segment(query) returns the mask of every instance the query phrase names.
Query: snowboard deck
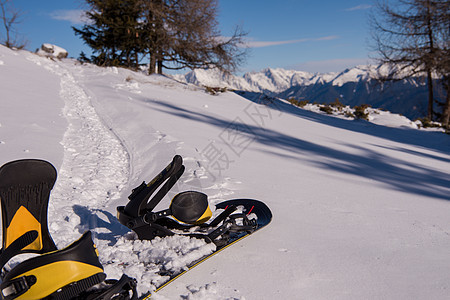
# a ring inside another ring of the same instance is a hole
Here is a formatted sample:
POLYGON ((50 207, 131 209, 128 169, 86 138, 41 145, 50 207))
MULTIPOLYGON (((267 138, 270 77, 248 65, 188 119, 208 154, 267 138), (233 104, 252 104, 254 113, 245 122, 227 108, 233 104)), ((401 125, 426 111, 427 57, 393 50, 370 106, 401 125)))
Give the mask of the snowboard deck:
POLYGON ((202 263, 212 257, 235 244, 269 224, 272 218, 272 213, 266 204, 258 200, 250 199, 232 199, 234 200, 229 200, 216 204, 216 209, 226 209, 228 206, 233 205, 239 208, 242 207, 242 212, 248 215, 255 214, 257 219, 257 226, 255 230, 251 232, 247 232, 231 233, 229 238, 226 244, 219 247, 212 253, 197 260, 188 265, 184 270, 170 275, 169 279, 159 286, 153 291, 140 297, 141 300, 146 300, 151 299, 151 295, 161 290, 189 271, 202 263))

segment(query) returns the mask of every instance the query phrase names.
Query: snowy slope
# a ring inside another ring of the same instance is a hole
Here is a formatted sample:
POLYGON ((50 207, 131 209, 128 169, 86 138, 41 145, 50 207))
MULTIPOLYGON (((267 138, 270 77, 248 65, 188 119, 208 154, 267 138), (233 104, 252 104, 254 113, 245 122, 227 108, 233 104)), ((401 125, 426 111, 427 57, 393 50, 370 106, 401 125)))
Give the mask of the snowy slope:
MULTIPOLYGON (((49 228, 59 248, 78 238, 87 229, 94 230, 101 259, 109 278, 118 278, 123 272, 137 278, 140 292, 148 291, 160 278, 153 273, 160 267, 178 268, 195 256, 211 251, 210 245, 192 239, 170 238, 141 242, 115 219, 115 206, 125 204, 130 191, 144 180, 148 181, 178 153, 185 159, 186 171, 170 195, 187 190, 197 190, 208 194, 211 204, 230 198, 248 197, 262 200, 270 206, 275 217, 270 226, 205 262, 155 295, 156 299, 447 299, 450 288, 450 222, 450 138, 442 133, 417 130, 406 118, 387 113, 379 114, 370 122, 338 118, 298 108, 281 101, 265 105, 247 100, 231 92, 212 96, 195 86, 182 84, 162 76, 148 76, 121 69, 81 65, 72 60, 54 61, 25 52, 15 52, 0 46, 0 164, 19 158, 45 158, 56 165, 59 177, 50 199, 49 228)), ((160 206, 166 208, 170 200, 169 196, 160 206)))

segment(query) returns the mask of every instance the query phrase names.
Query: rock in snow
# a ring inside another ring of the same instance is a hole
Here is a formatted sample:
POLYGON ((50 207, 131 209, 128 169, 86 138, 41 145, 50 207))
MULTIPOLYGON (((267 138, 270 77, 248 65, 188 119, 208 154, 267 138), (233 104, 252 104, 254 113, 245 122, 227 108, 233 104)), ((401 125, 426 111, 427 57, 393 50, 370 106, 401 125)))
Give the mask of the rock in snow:
POLYGON ((46 43, 45 43, 43 44, 42 44, 41 48, 36 51, 37 54, 42 56, 51 57, 59 59, 68 58, 68 51, 58 46, 46 43))

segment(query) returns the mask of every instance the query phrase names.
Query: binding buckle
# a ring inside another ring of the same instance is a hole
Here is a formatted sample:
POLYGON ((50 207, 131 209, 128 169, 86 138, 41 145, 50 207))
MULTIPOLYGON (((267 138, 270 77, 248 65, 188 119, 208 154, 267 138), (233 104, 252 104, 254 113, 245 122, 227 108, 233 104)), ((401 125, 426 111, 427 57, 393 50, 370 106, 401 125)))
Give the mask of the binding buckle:
POLYGON ((36 277, 32 275, 28 276, 24 276, 14 279, 2 284, 1 291, 2 295, 4 299, 13 299, 21 295, 27 291, 32 285, 36 283, 36 277), (3 285, 7 285, 4 288, 3 285))
POLYGON ((133 278, 127 276, 127 275, 123 274, 119 280, 109 279, 105 280, 105 284, 110 286, 100 290, 98 295, 94 296, 96 297, 91 300, 115 299, 124 299, 137 300, 137 281, 133 278), (132 293, 132 295, 129 294, 132 293))

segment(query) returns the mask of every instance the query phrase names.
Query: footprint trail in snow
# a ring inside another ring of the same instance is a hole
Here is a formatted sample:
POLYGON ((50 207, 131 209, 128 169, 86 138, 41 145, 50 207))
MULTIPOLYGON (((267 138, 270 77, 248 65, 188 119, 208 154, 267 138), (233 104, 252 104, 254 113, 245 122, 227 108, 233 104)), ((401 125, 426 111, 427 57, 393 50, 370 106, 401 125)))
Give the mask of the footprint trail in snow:
MULTIPOLYGON (((130 176, 130 156, 118 136, 104 124, 96 112, 87 91, 83 89, 82 85, 76 78, 82 78, 83 73, 75 73, 73 66, 69 69, 64 63, 55 62, 32 55, 28 59, 61 77, 60 95, 65 104, 63 112, 69 124, 62 141, 64 149, 63 163, 59 169, 57 181, 51 195, 48 220, 50 232, 59 250, 76 240, 87 230, 93 231, 100 258, 108 278, 119 278, 124 273, 138 280, 138 293, 147 293, 167 279, 157 273, 163 269, 175 271, 183 268, 190 263, 214 251, 215 246, 198 239, 180 236, 157 238, 151 241, 141 241, 130 231, 119 223, 114 215, 105 210, 109 202, 119 199, 124 191, 130 176)), ((193 296, 199 293, 188 290, 188 295, 193 296)))
POLYGON ((36 57, 29 58, 62 78, 60 94, 65 103, 63 112, 68 121, 69 125, 62 142, 64 149, 64 155, 63 162, 58 174, 58 180, 52 193, 51 204, 49 208, 49 229, 59 247, 68 240, 66 236, 77 236, 90 229, 98 234, 110 231, 105 228, 97 227, 99 218, 96 214, 111 200, 120 197, 121 191, 126 183, 129 175, 129 161, 127 152, 112 132, 104 126, 94 109, 87 94, 78 84, 70 72, 61 65, 36 57))

